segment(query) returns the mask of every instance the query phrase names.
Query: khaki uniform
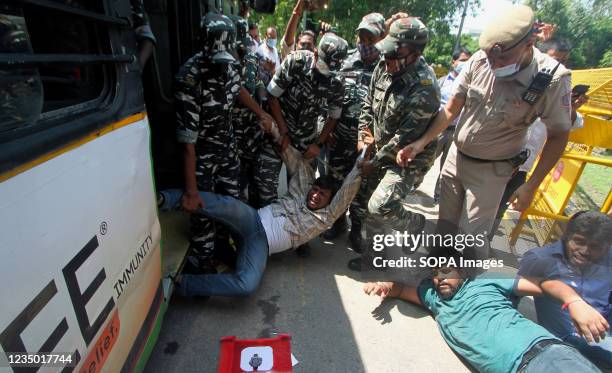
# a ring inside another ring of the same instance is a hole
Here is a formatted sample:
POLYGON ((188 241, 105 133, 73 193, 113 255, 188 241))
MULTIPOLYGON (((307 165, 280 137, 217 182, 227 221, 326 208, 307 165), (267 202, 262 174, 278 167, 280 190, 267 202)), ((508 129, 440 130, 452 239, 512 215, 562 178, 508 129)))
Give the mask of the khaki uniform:
POLYGON ((464 232, 479 233, 490 231, 505 187, 515 168, 506 160, 519 154, 525 147, 528 127, 537 117, 541 118, 549 130, 568 131, 571 125, 570 113, 571 93, 570 71, 561 65, 557 70, 551 83, 544 94, 536 104, 535 109, 521 99, 535 75, 544 68, 552 69, 557 65, 557 61, 533 48, 534 58, 530 65, 509 78, 496 78, 486 62, 486 54, 479 50, 466 64, 456 81, 453 94, 466 97, 465 103, 452 145, 441 174, 441 190, 439 210, 439 219, 464 232))

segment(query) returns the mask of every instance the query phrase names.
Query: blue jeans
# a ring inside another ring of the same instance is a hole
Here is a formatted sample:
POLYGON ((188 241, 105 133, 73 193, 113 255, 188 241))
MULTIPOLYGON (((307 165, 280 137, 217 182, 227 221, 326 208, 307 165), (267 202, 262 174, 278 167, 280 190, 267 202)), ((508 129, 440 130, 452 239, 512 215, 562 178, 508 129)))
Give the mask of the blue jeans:
POLYGON ((564 338, 565 342, 573 346, 592 362, 601 368, 610 370, 612 367, 612 336, 609 332, 605 339, 598 343, 590 344, 583 338, 579 336, 573 335, 564 338))
MULTIPOLYGON (((267 237, 258 214, 257 210, 232 197, 208 192, 199 192, 205 206, 197 212, 223 224, 232 232, 238 246, 238 254, 235 273, 231 274, 212 274, 194 275, 188 274, 182 275, 180 284, 177 288, 178 293, 184 296, 210 296, 247 296, 254 292, 258 287, 264 272, 268 255, 267 237)), ((164 202, 160 210, 170 210, 180 208, 180 202, 183 191, 178 189, 171 189, 161 192, 164 198, 164 202)))
POLYGON ((554 344, 549 346, 530 360, 521 373, 558 373, 562 372, 575 373, 579 372, 582 373, 599 372, 601 371, 575 349, 569 346, 561 344, 554 344))

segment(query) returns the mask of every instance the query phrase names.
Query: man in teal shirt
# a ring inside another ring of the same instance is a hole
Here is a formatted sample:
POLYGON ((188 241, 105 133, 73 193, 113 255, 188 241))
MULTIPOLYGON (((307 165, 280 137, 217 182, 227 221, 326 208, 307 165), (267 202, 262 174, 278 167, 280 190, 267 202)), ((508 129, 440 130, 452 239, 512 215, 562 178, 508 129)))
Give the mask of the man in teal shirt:
MULTIPOLYGON (((507 274, 488 274, 472 279, 466 278, 460 268, 452 267, 435 268, 432 279, 423 281, 418 287, 406 286, 399 283, 385 282, 367 283, 363 289, 367 294, 398 298, 423 306, 433 314, 443 337, 450 347, 480 372, 600 372, 597 368, 572 347, 563 343, 544 328, 523 317, 512 305, 517 296, 549 294, 567 305, 572 318, 586 338, 593 338, 593 334, 604 335, 610 327, 602 316, 585 302, 569 287, 560 281, 552 280, 539 284, 524 278, 509 278, 507 274)), ((448 259, 452 257, 459 263, 458 257, 454 253, 443 257, 448 259)))

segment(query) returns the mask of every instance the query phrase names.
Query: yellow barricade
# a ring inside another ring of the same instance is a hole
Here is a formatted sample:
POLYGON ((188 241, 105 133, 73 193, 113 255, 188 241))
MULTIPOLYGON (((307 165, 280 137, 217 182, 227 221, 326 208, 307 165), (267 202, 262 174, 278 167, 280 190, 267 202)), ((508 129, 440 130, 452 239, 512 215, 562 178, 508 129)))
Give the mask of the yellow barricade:
MULTIPOLYGON (((586 164, 589 163, 612 167, 612 159, 593 156, 591 154, 594 147, 612 149, 612 68, 604 69, 576 70, 572 72, 572 81, 574 85, 583 84, 590 86, 588 93, 589 101, 578 110, 584 117, 584 124, 583 128, 570 132, 570 141, 562 157, 541 184, 530 207, 522 213, 510 236, 510 245, 514 246, 521 233, 525 232, 525 224, 528 220, 531 226, 530 232, 537 238, 538 244, 542 245, 554 238, 557 222, 563 222, 569 219, 565 214, 566 207, 579 181, 586 164)), ((600 208, 602 212, 609 213, 612 206, 612 188, 610 188, 606 199, 600 208)))

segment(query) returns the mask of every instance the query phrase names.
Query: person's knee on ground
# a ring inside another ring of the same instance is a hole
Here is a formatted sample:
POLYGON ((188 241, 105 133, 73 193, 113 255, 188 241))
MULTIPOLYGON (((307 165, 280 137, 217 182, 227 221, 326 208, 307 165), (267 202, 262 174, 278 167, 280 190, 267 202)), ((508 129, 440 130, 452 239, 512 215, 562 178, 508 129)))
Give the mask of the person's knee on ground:
POLYGON ((245 297, 249 296, 255 292, 259 288, 261 281, 263 277, 263 272, 259 275, 258 275, 244 271, 238 271, 233 274, 237 285, 236 296, 245 297))

